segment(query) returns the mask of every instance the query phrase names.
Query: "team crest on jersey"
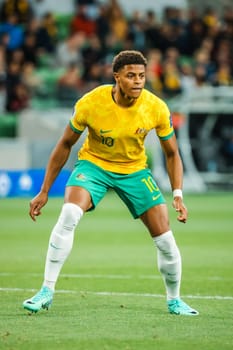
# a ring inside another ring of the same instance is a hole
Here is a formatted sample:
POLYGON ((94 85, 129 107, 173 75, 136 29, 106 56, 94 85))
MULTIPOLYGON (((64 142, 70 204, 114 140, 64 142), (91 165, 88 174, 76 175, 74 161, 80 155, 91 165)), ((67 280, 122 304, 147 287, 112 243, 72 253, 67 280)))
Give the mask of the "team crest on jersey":
POLYGON ((144 128, 138 128, 135 133, 136 134, 147 134, 148 132, 148 130, 144 128))

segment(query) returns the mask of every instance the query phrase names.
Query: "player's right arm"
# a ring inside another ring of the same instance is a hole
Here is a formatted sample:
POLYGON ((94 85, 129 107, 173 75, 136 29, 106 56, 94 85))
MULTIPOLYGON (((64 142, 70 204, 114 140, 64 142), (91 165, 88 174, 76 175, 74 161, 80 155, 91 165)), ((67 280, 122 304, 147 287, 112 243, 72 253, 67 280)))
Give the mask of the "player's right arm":
POLYGON ((76 132, 71 129, 70 125, 67 126, 61 138, 57 143, 50 156, 49 159, 44 178, 41 188, 40 192, 31 200, 30 205, 30 209, 29 213, 33 221, 37 218, 35 217, 41 215, 41 208, 47 203, 48 199, 48 194, 50 189, 56 178, 66 162, 70 154, 71 149, 73 145, 77 142, 81 134, 76 132))

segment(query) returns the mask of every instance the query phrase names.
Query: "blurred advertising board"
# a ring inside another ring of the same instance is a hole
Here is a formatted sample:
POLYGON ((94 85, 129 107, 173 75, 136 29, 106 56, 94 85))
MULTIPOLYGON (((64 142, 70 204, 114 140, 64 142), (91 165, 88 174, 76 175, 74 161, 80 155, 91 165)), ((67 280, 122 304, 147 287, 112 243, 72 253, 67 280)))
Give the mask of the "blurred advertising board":
MULTIPOLYGON (((4 170, 0 170, 0 198, 13 197, 32 197, 36 195, 40 190, 43 179, 45 173, 45 169, 30 169, 21 171, 18 170, 14 171, 12 170, 8 171, 4 170)), ((51 189, 49 195, 52 196, 63 196, 64 194, 65 185, 71 172, 65 169, 60 172, 51 189)))

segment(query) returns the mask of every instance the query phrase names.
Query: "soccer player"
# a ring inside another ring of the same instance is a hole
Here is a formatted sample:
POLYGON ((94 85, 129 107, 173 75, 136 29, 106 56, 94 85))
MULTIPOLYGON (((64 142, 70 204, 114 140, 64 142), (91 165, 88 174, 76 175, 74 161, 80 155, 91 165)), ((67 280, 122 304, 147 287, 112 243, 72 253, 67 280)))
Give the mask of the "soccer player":
POLYGON ((34 222, 41 213, 42 207, 47 203, 49 190, 68 158, 72 147, 78 140, 83 131, 87 128, 88 134, 78 154, 78 160, 66 186, 64 201, 59 218, 51 233, 45 265, 44 280, 41 288, 37 294, 23 302, 23 307, 32 312, 36 312, 43 308, 48 309, 52 302, 56 283, 62 267, 72 248, 75 229, 84 213, 94 209, 109 189, 113 189, 126 205, 134 218, 140 218, 147 228, 157 249, 158 268, 162 275, 165 285, 168 311, 172 314, 179 315, 199 315, 197 311, 186 304, 180 297, 181 269, 181 257, 169 224, 168 212, 165 200, 150 170, 147 166, 144 143, 145 138, 149 131, 154 129, 159 139, 165 155, 167 168, 173 194, 173 206, 178 213, 177 219, 182 223, 186 222, 188 214, 182 198, 183 169, 169 110, 165 102, 144 88, 147 61, 141 52, 130 50, 121 52, 114 57, 112 66, 115 80, 115 85, 102 85, 85 94, 75 105, 73 114, 64 132, 50 156, 41 190, 30 202, 30 215, 34 222))

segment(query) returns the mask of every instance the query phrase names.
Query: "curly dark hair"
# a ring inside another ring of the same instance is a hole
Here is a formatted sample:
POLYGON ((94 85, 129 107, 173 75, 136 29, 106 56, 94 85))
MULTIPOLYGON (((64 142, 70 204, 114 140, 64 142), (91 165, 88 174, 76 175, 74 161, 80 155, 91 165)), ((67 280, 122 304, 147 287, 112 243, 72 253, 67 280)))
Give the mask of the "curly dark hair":
POLYGON ((119 54, 114 57, 112 65, 113 71, 113 72, 117 72, 126 65, 134 64, 143 65, 146 67, 147 63, 147 61, 146 59, 140 51, 132 50, 124 50, 126 51, 121 51, 119 54))

